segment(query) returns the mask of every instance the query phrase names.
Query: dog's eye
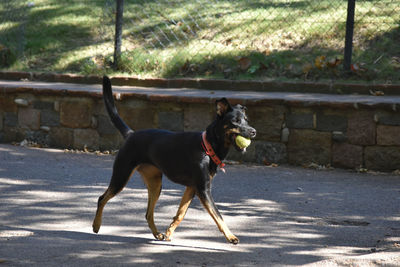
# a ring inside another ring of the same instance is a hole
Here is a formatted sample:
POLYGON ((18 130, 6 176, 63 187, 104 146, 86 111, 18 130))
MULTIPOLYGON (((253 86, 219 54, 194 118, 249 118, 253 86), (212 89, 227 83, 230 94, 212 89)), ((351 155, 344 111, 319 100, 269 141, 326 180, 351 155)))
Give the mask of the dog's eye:
POLYGON ((241 123, 241 119, 240 118, 236 118, 232 120, 232 123, 235 124, 240 124, 241 123))

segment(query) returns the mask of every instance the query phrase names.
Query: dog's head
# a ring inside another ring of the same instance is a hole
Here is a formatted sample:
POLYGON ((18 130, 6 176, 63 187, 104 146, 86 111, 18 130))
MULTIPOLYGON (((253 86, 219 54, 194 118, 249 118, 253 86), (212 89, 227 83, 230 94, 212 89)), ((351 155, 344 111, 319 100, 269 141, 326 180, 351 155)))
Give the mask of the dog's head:
POLYGON ((235 149, 241 152, 245 152, 246 149, 238 147, 235 140, 238 135, 251 139, 255 138, 256 134, 256 130, 248 124, 248 119, 246 113, 246 107, 241 105, 231 106, 226 98, 223 98, 216 101, 216 111, 217 115, 216 124, 216 130, 219 137, 223 136, 224 140, 224 145, 227 147, 233 145, 235 149))

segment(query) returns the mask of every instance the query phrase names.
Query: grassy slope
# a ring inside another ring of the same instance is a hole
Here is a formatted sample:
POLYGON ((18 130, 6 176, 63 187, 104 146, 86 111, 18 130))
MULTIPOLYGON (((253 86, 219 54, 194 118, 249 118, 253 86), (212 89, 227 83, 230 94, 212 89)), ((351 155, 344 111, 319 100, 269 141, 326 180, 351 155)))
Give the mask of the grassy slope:
MULTIPOLYGON (((325 56, 327 60, 342 57, 346 10, 346 1, 285 1, 281 0, 247 1, 198 0, 194 1, 174 0, 140 1, 125 0, 124 50, 119 71, 136 75, 169 77, 175 76, 240 78, 249 79, 344 79, 341 67, 317 69, 314 60, 320 56, 325 56)), ((112 49, 112 8, 102 0, 76 1, 36 0, 30 10, 25 30, 26 45, 23 57, 8 69, 67 72, 92 73, 112 72, 110 65, 112 49)), ((349 78, 363 80, 379 80, 385 82, 400 82, 399 64, 397 60, 400 55, 400 0, 386 1, 357 1, 354 58, 355 62, 367 69, 349 78)), ((8 30, 10 26, 0 19, 0 30, 8 30)))

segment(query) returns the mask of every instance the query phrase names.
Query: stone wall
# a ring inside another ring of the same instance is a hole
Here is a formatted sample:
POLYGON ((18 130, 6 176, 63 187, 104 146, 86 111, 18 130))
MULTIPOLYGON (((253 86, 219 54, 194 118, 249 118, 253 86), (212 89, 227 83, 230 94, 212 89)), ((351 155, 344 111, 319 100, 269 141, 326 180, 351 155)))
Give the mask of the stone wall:
MULTIPOLYGON (((374 170, 383 170, 387 171, 400 169, 400 114, 397 110, 398 104, 357 105, 353 103, 345 103, 313 101, 285 101, 277 98, 260 100, 242 99, 236 95, 231 100, 235 103, 241 103, 247 106, 251 125, 257 129, 257 137, 244 156, 233 151, 228 158, 265 164, 276 163, 287 163, 299 165, 314 163, 321 165, 355 169, 361 167, 374 170)), ((123 140, 109 120, 99 91, 93 93, 72 91, 32 90, 17 88, 5 88, 0 94, 0 142, 19 142, 23 140, 30 140, 49 147, 100 150, 118 149, 123 140)), ((121 116, 133 129, 160 128, 176 131, 203 131, 214 116, 214 101, 217 96, 213 96, 213 92, 207 92, 210 96, 200 98, 165 96, 146 96, 142 94, 122 94, 117 102, 117 107, 121 116)))

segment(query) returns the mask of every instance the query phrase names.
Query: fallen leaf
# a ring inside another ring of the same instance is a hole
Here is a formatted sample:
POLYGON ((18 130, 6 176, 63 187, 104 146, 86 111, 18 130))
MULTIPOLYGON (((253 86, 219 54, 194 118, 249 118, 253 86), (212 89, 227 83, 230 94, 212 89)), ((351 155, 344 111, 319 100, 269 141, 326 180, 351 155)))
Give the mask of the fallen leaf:
POLYGON ((337 58, 333 58, 329 60, 326 63, 326 65, 330 68, 335 68, 342 63, 342 60, 341 60, 337 58))
POLYGON ((228 45, 227 46, 231 44, 232 42, 232 38, 229 38, 223 41, 224 45, 228 45))
POLYGON ((351 66, 350 66, 352 71, 354 72, 358 72, 360 69, 359 65, 356 63, 355 64, 351 64, 351 66))
POLYGON ((362 66, 366 64, 360 63, 355 63, 350 65, 351 69, 354 73, 359 74, 363 73, 367 71, 367 69, 362 66))
POLYGON ((379 90, 375 91, 369 90, 371 91, 369 91, 371 95, 376 96, 384 96, 385 95, 384 92, 379 90))
POLYGON ((322 165, 312 162, 308 164, 305 164, 301 165, 305 168, 320 170, 332 170, 333 168, 330 164, 324 165, 322 165))
POLYGON ((364 168, 360 166, 360 168, 356 169, 357 172, 362 173, 367 173, 368 171, 368 169, 366 168, 364 168))
POLYGON ((306 79, 309 73, 313 68, 313 65, 309 63, 308 63, 304 65, 303 65, 302 69, 303 73, 305 75, 306 79))
POLYGON ((250 68, 251 64, 252 64, 251 59, 250 59, 247 57, 240 57, 238 61, 240 69, 244 71, 248 70, 250 68))
POLYGON ((400 175, 400 169, 398 169, 394 171, 391 173, 395 175, 400 175))
POLYGON ((316 58, 314 63, 315 65, 318 69, 323 69, 326 65, 326 57, 324 56, 319 56, 317 57, 316 58))

